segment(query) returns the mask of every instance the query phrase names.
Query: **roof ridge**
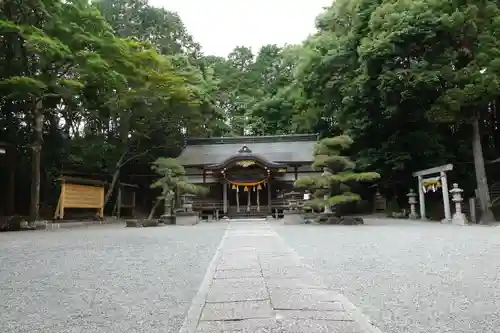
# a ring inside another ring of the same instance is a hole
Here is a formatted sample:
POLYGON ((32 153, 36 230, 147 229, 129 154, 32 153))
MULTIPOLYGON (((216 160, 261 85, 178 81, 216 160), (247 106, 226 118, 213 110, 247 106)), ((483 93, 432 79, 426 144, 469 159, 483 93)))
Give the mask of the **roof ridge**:
POLYGON ((246 136, 224 137, 197 138, 195 137, 190 138, 186 138, 186 145, 215 144, 219 145, 222 144, 232 144, 239 143, 244 144, 257 143, 280 142, 287 142, 310 141, 318 141, 318 134, 290 134, 288 135, 278 135, 256 136, 246 136))

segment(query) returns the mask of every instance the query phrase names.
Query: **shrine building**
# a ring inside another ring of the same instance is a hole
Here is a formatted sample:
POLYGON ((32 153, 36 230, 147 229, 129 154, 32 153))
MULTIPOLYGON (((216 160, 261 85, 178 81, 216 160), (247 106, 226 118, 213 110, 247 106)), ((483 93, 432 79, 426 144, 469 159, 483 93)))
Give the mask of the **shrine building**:
POLYGON ((189 182, 196 184, 205 184, 209 189, 208 195, 202 198, 196 198, 193 204, 193 209, 219 217, 226 216, 230 217, 241 216, 268 216, 273 212, 282 211, 285 205, 283 198, 284 193, 292 191, 294 183, 300 176, 318 172, 311 168, 314 146, 318 140, 318 135, 295 135, 224 137, 202 138, 188 138, 184 149, 178 158, 179 162, 183 165, 189 182))

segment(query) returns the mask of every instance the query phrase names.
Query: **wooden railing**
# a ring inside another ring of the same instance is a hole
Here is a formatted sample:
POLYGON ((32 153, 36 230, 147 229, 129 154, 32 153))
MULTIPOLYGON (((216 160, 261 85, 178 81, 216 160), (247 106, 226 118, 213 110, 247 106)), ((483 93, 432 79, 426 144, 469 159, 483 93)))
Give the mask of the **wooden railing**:
MULTIPOLYGON (((197 200, 193 202, 193 210, 222 210, 224 206, 222 200, 197 200)), ((276 199, 271 201, 271 209, 283 209, 288 207, 288 201, 280 199, 276 199)), ((260 210, 269 210, 269 205, 265 204, 260 205, 260 210)), ((240 204, 240 211, 245 211, 247 208, 247 204, 240 204)), ((252 210, 257 207, 256 205, 251 205, 252 210)), ((237 208, 235 206, 228 206, 228 210, 231 207, 237 208)))
POLYGON ((223 208, 223 202, 221 201, 207 200, 200 200, 198 201, 194 201, 193 204, 193 210, 202 210, 200 209, 206 210, 217 209, 222 210, 223 208))

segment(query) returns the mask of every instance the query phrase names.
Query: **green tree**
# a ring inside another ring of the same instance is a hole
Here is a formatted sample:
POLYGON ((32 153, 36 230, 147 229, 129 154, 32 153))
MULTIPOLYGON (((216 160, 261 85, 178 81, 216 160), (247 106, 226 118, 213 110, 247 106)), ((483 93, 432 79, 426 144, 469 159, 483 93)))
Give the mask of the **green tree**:
MULTIPOLYGON (((220 111, 213 105, 212 96, 215 84, 209 68, 204 71, 196 65, 196 45, 188 46, 191 37, 184 34, 177 15, 161 15, 153 8, 146 8, 164 19, 161 31, 153 38, 145 33, 154 23, 134 19, 134 30, 121 31, 119 38, 100 14, 96 7, 83 0, 20 3, 14 0, 0 2, 0 55, 1 125, 7 130, 0 133, 2 139, 13 143, 21 150, 29 143, 34 148, 31 160, 22 159, 33 164, 31 214, 33 219, 38 218, 41 181, 51 188, 55 176, 66 170, 110 175, 111 185, 106 195, 106 203, 110 200, 115 184, 128 172, 150 171, 149 161, 165 154, 175 157, 183 143, 184 131, 195 134, 208 135, 223 128, 220 111), (166 30, 168 24, 178 25, 178 33, 166 30), (40 149, 44 141, 48 143, 49 149, 45 152, 40 149), (26 128, 25 134, 19 129, 26 128)), ((119 11, 114 18, 120 17, 119 11)))
POLYGON ((314 155, 313 169, 322 171, 321 175, 300 177, 296 182, 296 187, 309 190, 312 194, 313 199, 306 204, 316 208, 323 207, 326 214, 333 212, 330 207, 356 201, 362 200, 359 195, 352 192, 351 187, 353 183, 360 182, 373 181, 379 179, 380 175, 374 172, 355 172, 355 163, 348 157, 340 154, 345 150, 349 148, 353 142, 351 138, 344 135, 329 138, 325 138, 319 141, 315 148, 314 155))
POLYGON ((455 164, 457 175, 470 194, 476 185, 468 186, 471 171, 469 165, 474 155, 477 183, 486 220, 491 219, 488 209, 488 196, 484 159, 496 159, 500 136, 495 110, 498 98, 497 88, 498 74, 497 66, 498 38, 494 32, 497 28, 497 4, 491 1, 459 5, 454 1, 431 1, 338 0, 317 18, 317 33, 306 40, 301 49, 289 90, 294 103, 293 129, 316 132, 324 136, 330 133, 346 133, 354 139, 353 149, 359 166, 377 171, 383 176, 382 185, 397 189, 401 195, 407 192, 413 171, 451 162, 455 164))
POLYGON ((489 205, 490 201, 482 146, 481 123, 490 118, 492 102, 498 98, 500 65, 500 41, 495 32, 499 30, 500 12, 498 4, 493 1, 459 4, 455 1, 401 1, 394 2, 384 1, 372 13, 366 35, 359 48, 360 56, 367 68, 372 68, 371 77, 375 77, 381 106, 389 113, 404 109, 412 109, 412 115, 424 116, 432 122, 449 124, 455 128, 468 124, 472 127, 468 137, 471 144, 477 184, 484 222, 488 222, 494 219, 489 205))
POLYGON ((158 199, 164 202, 164 215, 167 217, 173 216, 173 209, 175 206, 175 200, 177 196, 188 193, 198 195, 202 195, 206 194, 206 188, 204 187, 192 184, 187 181, 186 173, 184 168, 175 158, 166 158, 160 157, 152 165, 152 170, 161 177, 150 186, 153 188, 160 188, 162 192, 158 199))
POLYGON ((94 3, 119 37, 129 38, 150 43, 157 52, 163 55, 175 55, 184 54, 194 59, 201 57, 200 50, 200 46, 187 31, 180 17, 177 13, 151 6, 144 0, 96 0, 94 3))
MULTIPOLYGON (((17 52, 23 59, 24 63, 17 73, 12 72, 0 81, 0 90, 3 96, 20 101, 31 111, 29 117, 33 131, 32 150, 31 220, 35 220, 39 218, 41 153, 43 137, 44 117, 50 116, 47 112, 56 108, 65 98, 69 98, 83 88, 85 79, 89 72, 104 71, 108 69, 107 65, 94 50, 98 49, 109 40, 111 32, 97 10, 81 0, 72 0, 63 3, 56 1, 35 1, 28 4, 22 4, 22 13, 8 10, 0 21, 0 32, 2 36, 8 36, 17 52)), ((3 8, 12 8, 18 1, 8 1, 3 4, 3 8)))

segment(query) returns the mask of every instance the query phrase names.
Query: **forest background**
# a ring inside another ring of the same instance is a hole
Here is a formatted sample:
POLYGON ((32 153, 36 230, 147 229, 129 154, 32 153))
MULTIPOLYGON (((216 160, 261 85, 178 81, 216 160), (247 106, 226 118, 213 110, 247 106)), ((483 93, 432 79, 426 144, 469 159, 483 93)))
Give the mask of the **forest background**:
MULTIPOLYGON (((495 1, 409 0, 337 0, 317 17, 316 32, 299 45, 266 45, 254 53, 248 47, 238 46, 225 58, 203 54, 195 36, 191 36, 176 13, 153 7, 143 0, 102 0, 91 3, 85 0, 5 0, 0 3, 0 141, 9 154, 0 155, 0 189, 15 184, 15 196, 2 198, 2 210, 37 216, 52 216, 59 192, 58 177, 63 174, 104 180, 111 183, 119 181, 138 184, 145 194, 155 177, 151 171, 151 162, 160 157, 175 157, 180 153, 186 136, 277 135, 297 133, 317 133, 322 137, 348 133, 354 140, 351 154, 359 163, 359 168, 379 172, 382 176, 379 186, 382 193, 404 205, 409 187, 417 188, 411 172, 451 162, 455 167, 449 182, 458 182, 469 197, 477 187, 493 186, 500 180, 498 165, 492 162, 500 156, 500 116, 496 107, 500 98, 500 9, 495 1), (15 173, 10 173, 7 160, 15 162, 15 173)), ((151 204, 151 196, 144 195, 143 207, 151 204)))

